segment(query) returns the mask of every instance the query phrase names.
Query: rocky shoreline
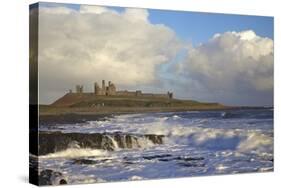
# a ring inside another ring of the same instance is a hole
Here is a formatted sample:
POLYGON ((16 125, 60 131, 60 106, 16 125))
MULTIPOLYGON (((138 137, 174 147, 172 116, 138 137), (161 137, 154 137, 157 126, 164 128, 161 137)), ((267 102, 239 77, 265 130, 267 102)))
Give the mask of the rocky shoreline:
POLYGON ((109 151, 113 151, 117 148, 139 148, 143 146, 141 144, 145 139, 153 144, 163 144, 163 139, 164 135, 147 134, 143 135, 126 133, 119 132, 109 133, 72 133, 52 132, 48 132, 39 132, 39 156, 57 152, 65 150, 70 148, 79 149, 85 148, 96 149, 101 149, 109 151))

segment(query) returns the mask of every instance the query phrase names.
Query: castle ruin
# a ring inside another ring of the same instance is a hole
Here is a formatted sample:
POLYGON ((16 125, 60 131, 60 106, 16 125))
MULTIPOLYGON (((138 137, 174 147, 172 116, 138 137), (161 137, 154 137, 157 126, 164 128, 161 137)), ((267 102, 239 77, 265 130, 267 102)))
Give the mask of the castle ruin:
MULTIPOLYGON (((83 85, 76 85, 76 93, 83 93, 83 85)), ((70 90, 71 92, 73 91, 71 90, 70 90)))
MULTIPOLYGON (((117 91, 115 84, 110 81, 109 80, 107 87, 105 84, 105 80, 102 80, 102 84, 101 88, 97 82, 94 83, 94 90, 93 94, 97 96, 122 96, 141 97, 162 98, 173 99, 173 93, 171 92, 164 93, 162 94, 146 93, 142 93, 142 91, 141 90, 131 91, 123 90, 117 91)), ((76 93, 82 94, 83 92, 83 85, 76 85, 76 93)))
POLYGON ((116 88, 114 84, 113 83, 112 84, 110 80, 108 83, 108 86, 105 86, 105 82, 106 81, 102 80, 102 86, 101 88, 97 82, 95 82, 94 87, 94 94, 97 95, 102 95, 109 96, 116 95, 116 88))

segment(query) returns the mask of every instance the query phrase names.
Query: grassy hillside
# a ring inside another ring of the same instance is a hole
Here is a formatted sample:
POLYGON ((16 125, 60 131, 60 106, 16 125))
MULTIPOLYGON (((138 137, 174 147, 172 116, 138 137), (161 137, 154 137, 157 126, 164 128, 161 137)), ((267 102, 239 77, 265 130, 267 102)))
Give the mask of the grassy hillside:
POLYGON ((163 98, 144 97, 114 96, 96 96, 90 93, 79 94, 73 93, 69 93, 67 94, 50 105, 40 105, 40 114, 67 114, 71 113, 90 114, 99 114, 122 113, 151 112, 177 111, 194 110, 201 110, 222 109, 226 107, 218 103, 205 103, 192 100, 169 99, 163 98))
POLYGON ((145 97, 123 96, 96 96, 90 93, 81 94, 69 93, 64 96, 53 103, 51 106, 56 107, 79 107, 77 108, 86 107, 178 107, 187 106, 210 105, 220 105, 217 103, 204 103, 192 100, 167 99, 165 98, 145 97))

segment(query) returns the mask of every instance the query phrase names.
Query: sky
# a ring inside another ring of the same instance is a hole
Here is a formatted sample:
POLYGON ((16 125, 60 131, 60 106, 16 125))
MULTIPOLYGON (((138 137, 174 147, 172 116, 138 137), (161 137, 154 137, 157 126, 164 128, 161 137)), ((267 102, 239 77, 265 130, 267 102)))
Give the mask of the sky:
POLYGON ((220 14, 180 11, 94 6, 70 4, 40 3, 39 14, 39 102, 47 105, 66 93, 70 89, 74 89, 75 84, 84 84, 85 90, 92 91, 94 81, 99 82, 103 79, 113 81, 119 89, 136 90, 140 89, 144 92, 163 92, 172 91, 176 98, 196 100, 210 102, 218 102, 229 105, 273 106, 273 44, 274 38, 272 17, 220 14))

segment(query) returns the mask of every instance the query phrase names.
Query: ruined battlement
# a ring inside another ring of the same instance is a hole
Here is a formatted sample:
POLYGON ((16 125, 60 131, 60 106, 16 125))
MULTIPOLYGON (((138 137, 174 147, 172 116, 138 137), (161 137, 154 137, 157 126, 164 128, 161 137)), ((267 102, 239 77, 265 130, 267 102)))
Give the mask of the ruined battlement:
MULTIPOLYGON (((83 93, 83 85, 76 85, 76 93, 83 93)), ((70 90, 71 92, 73 91, 71 90, 70 90)))
MULTIPOLYGON (((142 93, 142 91, 141 90, 131 91, 123 90, 117 91, 115 84, 110 81, 109 81, 107 86, 106 87, 105 80, 102 80, 102 84, 101 88, 97 82, 94 83, 94 90, 93 94, 97 96, 122 96, 141 97, 160 98, 165 98, 172 99, 173 97, 173 93, 171 92, 163 93, 159 94, 151 93, 142 93)), ((80 93, 79 94, 83 93, 83 85, 77 85, 76 88, 76 93, 80 93)))
POLYGON ((94 94, 99 96, 106 95, 104 96, 109 96, 116 95, 116 88, 114 84, 113 83, 112 84, 110 80, 108 83, 108 86, 105 85, 105 81, 103 79, 102 82, 102 86, 101 88, 97 82, 94 83, 94 94))

